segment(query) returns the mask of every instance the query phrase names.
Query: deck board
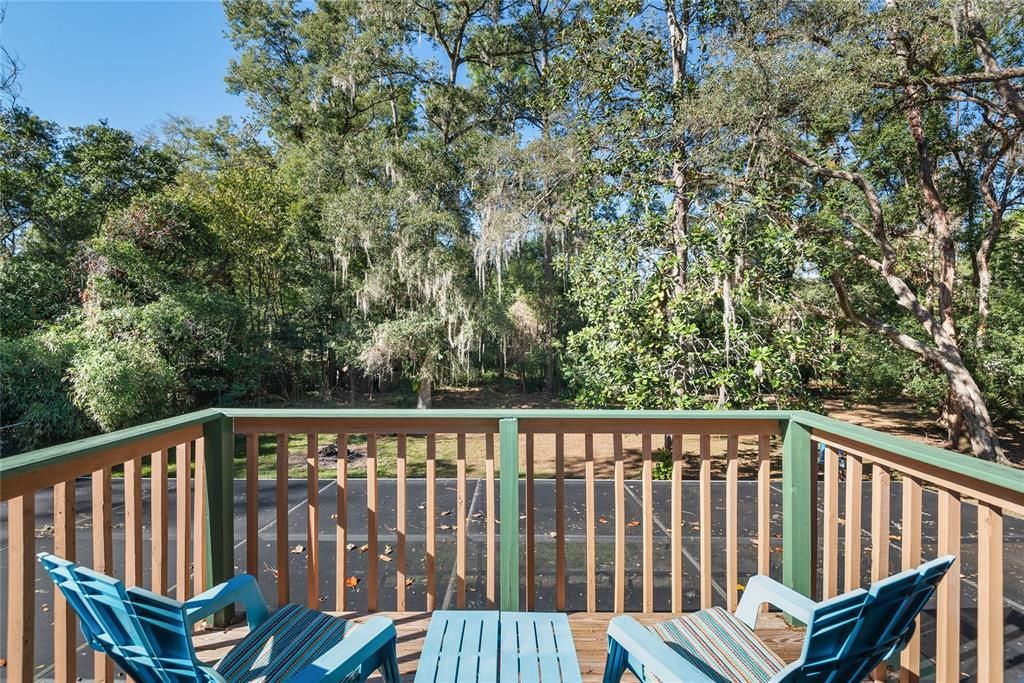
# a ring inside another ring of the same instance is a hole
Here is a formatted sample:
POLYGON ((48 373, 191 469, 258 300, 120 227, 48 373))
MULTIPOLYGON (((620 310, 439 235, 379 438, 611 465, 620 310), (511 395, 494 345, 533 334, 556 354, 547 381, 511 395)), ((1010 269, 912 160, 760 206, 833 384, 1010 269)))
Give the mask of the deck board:
MULTIPOLYGON (((605 661, 607 624, 614 613, 569 613, 569 621, 579 660, 584 683, 596 683, 601 680, 605 661)), ((394 620, 398 634, 398 658, 403 681, 413 681, 430 617, 430 612, 381 612, 376 614, 394 620)), ((786 662, 792 661, 799 655, 803 640, 802 630, 789 628, 778 613, 766 613, 759 616, 757 635, 786 662)), ((248 632, 244 625, 224 630, 207 630, 194 637, 199 658, 208 662, 216 662, 248 632)), ((641 623, 652 623, 669 618, 668 613, 632 614, 641 623)), ((342 616, 359 620, 369 615, 345 612, 342 616)), ((636 680, 628 672, 624 680, 636 680)), ((380 681, 379 676, 374 676, 370 681, 380 681)))

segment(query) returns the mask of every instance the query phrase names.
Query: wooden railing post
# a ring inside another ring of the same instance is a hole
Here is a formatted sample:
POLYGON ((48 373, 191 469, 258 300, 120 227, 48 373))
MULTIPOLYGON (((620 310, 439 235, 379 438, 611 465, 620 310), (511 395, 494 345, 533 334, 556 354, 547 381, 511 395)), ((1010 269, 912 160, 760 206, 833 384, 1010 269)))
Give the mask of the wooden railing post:
POLYGON ((506 418, 499 421, 500 493, 501 524, 500 535, 500 609, 504 611, 518 611, 520 599, 519 479, 518 436, 518 422, 516 418, 506 418))
MULTIPOLYGON (((206 469, 205 475, 206 520, 196 520, 196 533, 205 533, 206 573, 206 586, 214 586, 231 578, 234 573, 234 536, 233 532, 234 510, 234 494, 233 490, 234 472, 234 436, 232 419, 223 417, 203 424, 203 432, 205 447, 206 469)), ((216 614, 212 621, 215 626, 225 626, 233 615, 233 607, 216 614)))
POLYGON ((35 496, 34 492, 10 500, 8 506, 8 582, 5 600, 7 604, 7 654, 7 680, 13 683, 28 683, 34 678, 35 609, 35 496))
POLYGON ((813 502, 814 498, 812 488, 817 484, 812 479, 811 429, 792 420, 785 422, 783 449, 783 583, 809 597, 813 595, 815 568, 812 564, 814 555, 816 511, 813 502))

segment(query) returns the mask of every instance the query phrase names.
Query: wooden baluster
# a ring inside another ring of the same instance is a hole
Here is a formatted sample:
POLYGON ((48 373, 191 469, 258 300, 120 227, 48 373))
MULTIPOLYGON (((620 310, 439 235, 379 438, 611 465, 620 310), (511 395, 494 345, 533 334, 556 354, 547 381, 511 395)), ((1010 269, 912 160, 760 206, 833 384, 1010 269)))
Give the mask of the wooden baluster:
MULTIPOLYGON (((758 573, 766 576, 770 576, 771 536, 771 451, 770 436, 766 434, 760 434, 758 441, 758 472, 757 476, 758 522, 758 573)), ((768 605, 762 605, 762 611, 767 611, 768 605)))
MULTIPOLYGON (((871 579, 873 584, 889 576, 890 490, 891 475, 885 468, 876 463, 872 467, 872 504, 871 537, 872 558, 871 579)), ((884 682, 888 677, 887 665, 883 662, 872 671, 872 680, 884 682)))
POLYGON ((596 555, 595 480, 593 434, 587 433, 585 437, 585 494, 586 540, 586 580, 587 612, 596 612, 596 555))
POLYGON ((625 522, 625 483, 623 449, 623 439, 621 434, 615 433, 613 437, 615 495, 615 542, 614 553, 615 557, 614 576, 614 611, 620 613, 625 611, 625 522))
POLYGON ((428 434, 426 440, 426 458, 425 469, 426 473, 425 530, 425 549, 426 553, 425 566, 427 591, 426 600, 426 611, 432 611, 436 608, 437 592, 436 557, 436 440, 435 434, 428 434))
POLYGON ((346 601, 345 596, 347 588, 346 584, 347 538, 347 491, 348 447, 346 433, 338 433, 337 438, 338 451, 337 474, 336 529, 336 611, 341 612, 346 611, 346 601))
POLYGON ((377 612, 378 574, 378 563, 377 506, 377 434, 367 434, 366 482, 367 490, 366 494, 367 502, 367 608, 369 612, 377 612))
POLYGON ((818 538, 819 538, 819 526, 818 517, 819 495, 818 482, 820 472, 818 462, 818 453, 819 443, 812 438, 811 442, 810 461, 810 496, 811 500, 810 511, 810 536, 813 540, 810 545, 811 589, 811 598, 817 601, 821 599, 821 592, 819 586, 819 580, 821 571, 819 562, 820 558, 818 538))
POLYGON ((246 472, 246 571, 258 579, 260 575, 259 554, 259 434, 245 434, 246 472))
POLYGON ((726 527, 726 583, 727 607, 730 612, 735 610, 738 603, 738 446, 738 436, 730 435, 727 440, 726 500, 725 505, 726 527))
POLYGON ((151 587, 154 592, 162 595, 166 594, 168 587, 168 565, 167 561, 168 539, 168 494, 169 490, 168 471, 169 449, 161 449, 151 454, 151 572, 151 587))
POLYGON ((712 583, 712 565, 711 482, 710 435, 702 434, 699 440, 700 467, 699 474, 699 518, 700 540, 700 599, 701 609, 711 608, 713 604, 712 583))
POLYGON ((402 612, 406 611, 406 525, 407 507, 406 502, 407 468, 407 438, 405 434, 399 434, 397 443, 396 466, 396 599, 397 611, 402 612))
POLYGON ((8 500, 8 533, 7 622, 7 680, 11 682, 27 683, 33 680, 34 672, 35 564, 35 493, 31 493, 8 500))
POLYGON ((318 540, 319 518, 319 446, 317 433, 307 433, 306 480, 307 490, 307 604, 312 609, 319 609, 319 544, 318 540))
POLYGON ((129 587, 142 586, 143 563, 142 492, 141 469, 141 456, 124 462, 125 527, 125 584, 129 587))
POLYGON ((463 610, 466 606, 466 548, 467 544, 466 531, 466 436, 460 432, 457 436, 457 480, 456 485, 457 491, 456 514, 456 607, 463 610))
POLYGON ((683 581, 684 565, 682 535, 683 537, 683 508, 682 485, 683 464, 682 457, 682 434, 674 434, 672 438, 671 511, 671 570, 672 574, 671 581, 671 611, 677 614, 683 611, 683 581))
POLYGON ((524 497, 525 517, 525 548, 526 560, 525 579, 526 585, 524 610, 530 611, 535 607, 536 593, 536 572, 535 557, 536 553, 535 524, 534 455, 534 437, 533 433, 526 433, 525 438, 525 493, 524 497))
POLYGON ((643 540, 642 538, 643 612, 649 613, 654 611, 654 555, 653 532, 653 479, 652 438, 650 434, 642 434, 642 496, 643 506, 642 515, 643 519, 642 526, 643 540))
MULTIPOLYGON (((110 576, 114 576, 112 545, 112 514, 111 469, 105 468, 92 473, 93 558, 92 556, 92 567, 95 571, 110 576)), ((104 654, 97 651, 94 657, 94 676, 97 683, 108 683, 114 681, 114 672, 113 661, 104 654)), ((34 591, 29 590, 30 601, 34 591)))
POLYGON ((828 599, 838 594, 839 541, 839 457, 835 450, 830 447, 826 447, 824 456, 825 460, 824 466, 823 537, 823 598, 828 599))
POLYGON ((859 457, 846 453, 847 471, 845 490, 845 523, 844 528, 845 562, 844 569, 845 591, 851 591, 861 586, 861 523, 863 464, 859 457))
POLYGON ((951 683, 960 679, 961 570, 960 555, 961 533, 961 505, 959 493, 940 488, 938 492, 938 556, 950 554, 958 558, 938 586, 937 590, 936 631, 936 680, 940 683, 951 683))
POLYGON ((1004 674, 1004 620, 1003 599, 1004 594, 1003 559, 1003 511, 999 508, 983 502, 978 503, 978 663, 977 680, 989 683, 1002 683, 1004 674))
POLYGON ((277 597, 279 607, 288 603, 290 599, 289 562, 288 516, 289 504, 289 438, 287 434, 276 434, 276 481, 275 485, 276 513, 277 597))
POLYGON ((494 609, 497 603, 497 580, 496 569, 497 553, 495 535, 496 537, 496 521, 495 466, 494 434, 489 432, 486 436, 486 458, 485 465, 487 485, 486 496, 487 513, 486 528, 487 537, 486 546, 487 601, 489 609, 494 609))
POLYGON ((206 475, 205 443, 203 439, 197 439, 194 443, 194 452, 195 472, 193 501, 194 499, 193 552, 193 595, 198 595, 206 589, 206 538, 207 516, 206 475))
POLYGON ((191 469, 190 444, 186 442, 177 446, 175 450, 176 484, 176 521, 175 525, 176 545, 176 597, 179 602, 185 602, 189 597, 190 587, 192 522, 191 517, 191 469))
MULTIPOLYGON (((76 679, 76 616, 60 590, 54 590, 54 681, 71 681, 76 679)), ((75 479, 54 486, 54 554, 72 562, 76 561, 75 506, 75 479)))
MULTIPOLYGON (((921 562, 922 541, 921 537, 922 517, 922 488, 919 481, 904 474, 902 481, 902 509, 901 566, 903 570, 916 569, 921 562)), ((916 683, 920 680, 921 664, 920 616, 917 616, 914 634, 900 655, 900 683, 916 683)))
POLYGON ((555 435, 555 532, 556 554, 556 610, 561 611, 565 610, 567 573, 566 568, 565 523, 565 487, 564 464, 564 434, 559 433, 555 435))

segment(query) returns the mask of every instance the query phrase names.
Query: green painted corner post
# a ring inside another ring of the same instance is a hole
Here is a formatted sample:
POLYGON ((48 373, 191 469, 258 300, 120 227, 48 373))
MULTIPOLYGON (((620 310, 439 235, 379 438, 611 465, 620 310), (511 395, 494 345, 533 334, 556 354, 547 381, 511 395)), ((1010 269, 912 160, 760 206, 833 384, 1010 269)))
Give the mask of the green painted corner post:
POLYGON ((815 583, 814 548, 817 540, 815 536, 816 516, 814 489, 818 483, 812 479, 811 432, 809 428, 791 419, 783 423, 783 453, 782 457, 783 477, 783 583, 806 596, 812 597, 815 583))
POLYGON ((518 444, 518 423, 516 418, 504 418, 499 421, 500 511, 500 575, 499 605, 501 611, 518 611, 520 600, 519 469, 518 444))
MULTIPOLYGON (((223 417, 203 424, 206 465, 206 485, 205 490, 207 517, 203 526, 206 537, 206 585, 212 587, 230 579, 234 574, 234 560, 233 556, 234 540, 233 528, 234 502, 233 482, 234 478, 234 436, 232 419, 223 417)), ((233 608, 229 607, 215 615, 210 624, 216 626, 225 626, 233 617, 233 608)))

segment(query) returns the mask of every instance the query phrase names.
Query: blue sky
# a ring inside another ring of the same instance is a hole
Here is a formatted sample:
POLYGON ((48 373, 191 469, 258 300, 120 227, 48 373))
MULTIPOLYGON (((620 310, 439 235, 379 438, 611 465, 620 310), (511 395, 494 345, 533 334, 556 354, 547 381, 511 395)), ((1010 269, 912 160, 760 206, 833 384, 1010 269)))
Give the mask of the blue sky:
POLYGON ((210 123, 220 115, 229 114, 237 118, 249 114, 243 97, 227 94, 223 79, 234 50, 225 35, 225 20, 220 2, 153 2, 149 1, 61 2, 34 0, 9 0, 0 41, 17 56, 25 68, 19 80, 21 91, 19 102, 41 116, 65 126, 82 125, 106 118, 110 125, 138 133, 159 125, 169 114, 193 117, 198 123, 210 123))

